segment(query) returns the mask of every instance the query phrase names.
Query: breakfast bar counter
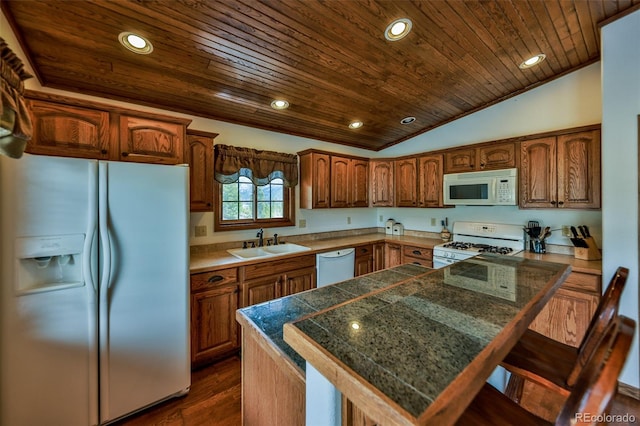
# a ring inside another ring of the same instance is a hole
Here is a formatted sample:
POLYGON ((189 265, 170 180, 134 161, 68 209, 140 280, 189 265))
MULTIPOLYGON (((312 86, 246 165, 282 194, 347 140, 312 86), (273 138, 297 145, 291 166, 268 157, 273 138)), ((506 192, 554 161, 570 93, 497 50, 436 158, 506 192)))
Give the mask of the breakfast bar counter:
POLYGON ((517 341, 571 271, 567 265, 510 257, 482 255, 374 291, 284 325, 284 340, 347 398, 374 420, 382 424, 453 424, 495 368, 517 341), (480 285, 488 271, 492 271, 493 278, 480 285))
POLYGON ((324 376, 352 403, 380 424, 448 424, 454 421, 568 275, 571 269, 569 265, 512 257, 481 255, 443 269, 434 270, 414 265, 405 265, 377 272, 343 282, 238 310, 236 317, 242 327, 243 375, 243 424, 304 424, 306 370, 310 366, 324 376), (486 279, 490 270, 492 279, 486 279))

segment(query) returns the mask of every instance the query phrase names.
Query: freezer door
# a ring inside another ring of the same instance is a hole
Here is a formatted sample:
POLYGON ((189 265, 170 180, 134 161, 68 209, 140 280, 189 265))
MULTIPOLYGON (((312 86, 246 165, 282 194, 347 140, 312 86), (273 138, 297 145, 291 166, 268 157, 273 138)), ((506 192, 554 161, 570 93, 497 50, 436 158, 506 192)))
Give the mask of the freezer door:
POLYGON ((104 269, 100 292, 100 316, 101 420, 105 422, 115 419, 161 400, 187 391, 190 385, 188 254, 188 167, 109 162, 100 163, 99 179, 100 199, 106 202, 100 205, 100 216, 103 227, 108 225, 108 230, 101 230, 104 269))
POLYGON ((92 243, 91 237, 90 202, 97 180, 90 182, 91 169, 98 171, 96 161, 30 155, 26 153, 22 159, 16 160, 0 157, 0 232, 2 242, 0 300, 0 346, 1 352, 0 383, 0 425, 79 425, 98 424, 97 374, 96 295, 93 286, 90 251, 92 243))

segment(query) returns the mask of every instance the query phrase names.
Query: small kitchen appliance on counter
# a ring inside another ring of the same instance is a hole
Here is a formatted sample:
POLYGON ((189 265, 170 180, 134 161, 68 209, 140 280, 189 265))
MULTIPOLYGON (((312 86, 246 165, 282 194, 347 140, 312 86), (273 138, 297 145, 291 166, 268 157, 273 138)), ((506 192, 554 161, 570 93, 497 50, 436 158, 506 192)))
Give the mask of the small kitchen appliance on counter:
POLYGON ((481 253, 492 253, 508 255, 514 255, 524 250, 525 240, 522 225, 499 224, 458 221, 453 224, 453 232, 452 241, 434 246, 433 252, 433 268, 441 268, 475 256, 481 253))
POLYGON ((392 234, 395 235, 400 236, 404 235, 404 226, 400 223, 396 223, 393 225, 393 229, 392 234))
POLYGON ((395 224, 396 223, 394 219, 391 218, 386 221, 385 232, 386 235, 392 235, 393 233, 393 228, 395 224))

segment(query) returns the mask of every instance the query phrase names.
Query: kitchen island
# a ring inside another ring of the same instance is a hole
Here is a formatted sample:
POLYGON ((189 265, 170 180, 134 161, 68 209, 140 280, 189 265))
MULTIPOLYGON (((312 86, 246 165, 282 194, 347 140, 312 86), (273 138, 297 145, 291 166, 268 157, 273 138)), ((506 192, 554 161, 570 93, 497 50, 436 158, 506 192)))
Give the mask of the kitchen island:
POLYGON ((384 424, 421 424, 430 420, 441 423, 452 423, 570 272, 567 265, 502 256, 480 256, 444 269, 432 270, 413 265, 405 265, 237 311, 237 319, 243 327, 243 424, 304 424, 304 359, 328 379, 350 400, 375 420, 384 424), (487 265, 498 272, 494 287, 474 288, 465 284, 464 277, 477 278, 486 273, 487 265))

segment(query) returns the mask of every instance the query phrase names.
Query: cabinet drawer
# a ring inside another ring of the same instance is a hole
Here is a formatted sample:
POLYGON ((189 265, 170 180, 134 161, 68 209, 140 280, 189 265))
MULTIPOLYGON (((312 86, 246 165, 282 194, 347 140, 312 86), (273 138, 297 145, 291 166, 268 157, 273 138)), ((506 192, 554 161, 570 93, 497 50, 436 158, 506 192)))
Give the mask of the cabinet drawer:
POLYGON ((586 292, 593 293, 600 296, 602 291, 602 281, 601 276, 577 272, 572 272, 563 283, 562 288, 571 289, 586 292))
POLYGON ((229 268, 226 269, 210 272, 195 274, 191 274, 191 291, 193 292, 227 284, 237 282, 238 280, 238 272, 237 268, 229 268))
POLYGON ((421 257, 407 256, 405 255, 403 258, 403 264, 412 264, 419 265, 431 268, 433 267, 433 264, 431 259, 426 259, 421 257))
POLYGON ((356 258, 361 257, 367 257, 372 255, 373 253, 373 245, 367 245, 363 246, 360 246, 355 248, 355 254, 356 258))
POLYGON ((428 259, 428 260, 432 259, 432 249, 423 248, 419 247, 411 246, 403 246, 403 256, 408 257, 413 257, 423 259, 428 259))
POLYGON ((245 275, 245 279, 250 279, 275 274, 279 274, 288 271, 300 269, 308 267, 315 267, 315 255, 307 255, 278 260, 267 261, 250 265, 244 266, 245 275))

